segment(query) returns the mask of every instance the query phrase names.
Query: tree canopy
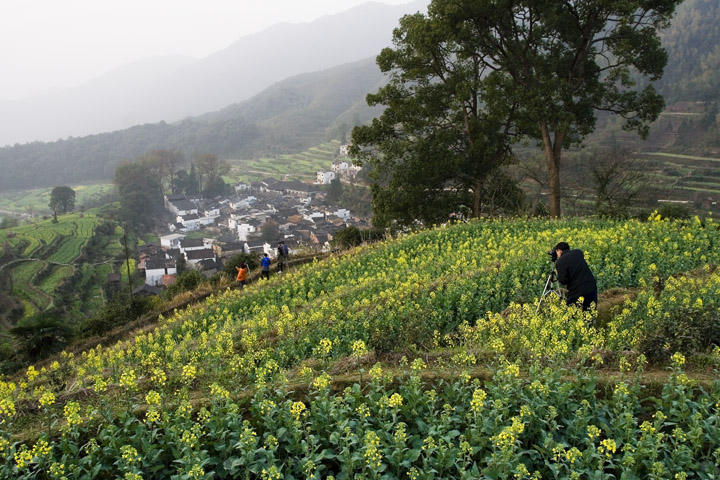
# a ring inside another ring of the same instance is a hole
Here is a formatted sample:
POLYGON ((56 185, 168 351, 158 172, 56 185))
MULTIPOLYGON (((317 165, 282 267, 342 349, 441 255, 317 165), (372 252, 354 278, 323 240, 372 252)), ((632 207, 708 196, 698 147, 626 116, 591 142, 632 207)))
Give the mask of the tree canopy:
POLYGON ((230 171, 230 166, 228 162, 222 159, 216 154, 204 152, 194 154, 194 164, 201 178, 202 192, 208 194, 223 193, 224 186, 224 182, 221 177, 230 171))
POLYGON ((176 193, 175 182, 175 178, 176 168, 184 162, 184 158, 181 152, 174 150, 158 149, 160 150, 153 150, 138 158, 138 162, 147 167, 148 171, 157 181, 162 186, 167 178, 168 179, 169 189, 172 194, 176 193))
POLYGON ((369 105, 386 105, 384 112, 369 125, 355 128, 353 132, 353 153, 372 166, 374 224, 384 226, 393 222, 407 226, 418 220, 425 223, 444 222, 454 213, 467 210, 475 217, 482 213, 486 180, 495 169, 509 159, 517 105, 490 94, 491 86, 487 80, 491 69, 466 51, 466 46, 473 41, 469 32, 454 31, 445 17, 419 14, 402 17, 393 39, 395 48, 385 48, 377 58, 380 69, 389 75, 389 83, 367 98, 369 105))
POLYGON ((448 18, 453 29, 472 32, 473 44, 468 45, 478 58, 493 70, 491 74, 494 91, 520 106, 518 132, 538 140, 543 148, 550 178, 550 215, 560 217, 560 170, 563 148, 581 142, 595 127, 596 111, 609 111, 625 118, 624 128, 638 132, 643 137, 647 135, 650 123, 657 118, 664 105, 663 98, 646 79, 652 81, 660 78, 667 62, 667 55, 661 44, 658 31, 667 26, 680 0, 616 0, 604 2, 593 0, 561 0, 550 2, 535 0, 508 0, 460 1, 434 0, 430 8, 431 14, 448 18))
POLYGON ((64 214, 73 210, 75 206, 75 201, 76 193, 71 187, 65 186, 58 186, 53 188, 50 197, 49 206, 53 212, 53 216, 57 222, 57 213, 64 214))
POLYGON ((161 212, 163 203, 161 186, 155 177, 150 174, 147 166, 137 163, 126 163, 121 165, 116 169, 114 181, 120 198, 122 220, 127 224, 134 227, 142 225, 147 227, 152 225, 156 222, 158 213, 161 212))
POLYGON ((422 219, 461 203, 468 189, 474 191, 473 214, 477 216, 483 178, 506 158, 515 139, 522 137, 536 140, 543 149, 550 179, 550 215, 560 216, 560 170, 563 148, 579 143, 595 128, 595 113, 600 110, 616 113, 625 118, 625 128, 645 136, 664 105, 662 97, 645 79, 658 80, 668 60, 657 31, 666 26, 680 0, 557 0, 432 0, 427 13, 403 17, 393 36, 394 47, 386 49, 376 58, 382 71, 390 73, 390 84, 367 98, 369 104, 386 104, 387 110, 369 126, 355 129, 353 137, 357 150, 376 145, 377 151, 364 154, 374 165, 378 181, 373 202, 383 219, 388 207, 404 206, 422 219), (431 200, 424 205, 417 204, 422 195, 431 200))

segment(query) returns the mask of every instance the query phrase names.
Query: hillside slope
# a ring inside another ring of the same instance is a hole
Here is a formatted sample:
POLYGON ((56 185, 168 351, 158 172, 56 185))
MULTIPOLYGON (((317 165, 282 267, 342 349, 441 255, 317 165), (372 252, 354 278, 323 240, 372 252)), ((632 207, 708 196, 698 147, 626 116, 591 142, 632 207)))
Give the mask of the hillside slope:
POLYGON ((714 407, 720 396, 715 374, 694 373, 709 390, 697 389, 682 369, 687 357, 697 366, 717 365, 717 358, 706 355, 710 342, 718 341, 719 323, 711 318, 720 306, 720 274, 711 265, 720 262, 717 224, 713 221, 668 222, 654 216, 649 222, 509 220, 442 227, 363 248, 239 290, 230 290, 175 314, 113 346, 100 346, 77 356, 66 354, 0 383, 0 442, 3 478, 31 478, 42 472, 70 472, 76 476, 142 478, 317 478, 330 475, 349 479, 359 474, 387 478, 499 478, 534 470, 544 479, 557 469, 582 475, 599 469, 619 478, 621 470, 643 479, 650 470, 713 472, 720 429, 714 407), (536 313, 536 305, 549 265, 545 250, 560 238, 584 249, 604 296, 609 288, 638 286, 635 297, 604 323, 550 300, 536 313), (673 363, 672 372, 642 385, 646 360, 673 363), (601 381, 593 366, 604 362, 616 372, 601 381), (636 461, 626 463, 628 451, 639 453, 636 461), (653 432, 670 429, 673 433, 650 438, 653 432), (670 457, 679 444, 685 454, 670 457), (644 455, 650 447, 662 457, 644 455), (701 267, 696 275, 677 275, 701 267))

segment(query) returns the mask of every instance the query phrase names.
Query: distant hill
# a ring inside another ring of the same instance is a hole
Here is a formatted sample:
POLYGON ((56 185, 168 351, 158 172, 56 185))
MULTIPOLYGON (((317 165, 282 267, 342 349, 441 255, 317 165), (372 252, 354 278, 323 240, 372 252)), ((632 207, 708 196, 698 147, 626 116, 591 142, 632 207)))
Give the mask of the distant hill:
POLYGON ((670 27, 662 35, 662 41, 668 52, 668 63, 663 78, 656 84, 668 103, 683 101, 720 101, 720 27, 720 3, 716 0, 685 0, 678 9, 670 27))
POLYGON ((51 141, 70 136, 74 137, 126 128, 143 123, 174 122, 186 117, 207 113, 250 98, 274 83, 299 74, 317 71, 376 55, 391 42, 392 32, 403 14, 424 10, 429 0, 415 0, 411 3, 393 6, 370 2, 336 15, 326 16, 312 22, 297 24, 279 24, 253 35, 244 37, 226 48, 200 60, 177 57, 147 59, 110 72, 104 76, 78 88, 26 100, 0 103, 0 146, 35 141, 51 141))
MULTIPOLYGON (((342 139, 352 126, 368 121, 380 112, 365 105, 366 93, 375 92, 382 83, 382 76, 373 61, 381 46, 375 45, 365 59, 311 73, 300 74, 286 80, 268 81, 269 88, 262 91, 254 79, 271 71, 275 75, 281 75, 278 64, 286 57, 258 58, 246 52, 241 68, 233 59, 232 51, 252 50, 252 42, 246 39, 202 61, 203 69, 220 91, 225 89, 225 74, 219 73, 223 62, 241 72, 234 78, 237 83, 235 99, 222 100, 219 92, 203 87, 203 95, 184 94, 184 98, 175 102, 177 108, 196 108, 202 97, 212 98, 217 106, 213 112, 171 123, 163 121, 136 126, 123 130, 47 143, 35 142, 31 144, 0 148, 0 190, 21 189, 111 179, 118 162, 134 159, 150 150, 161 148, 178 149, 189 157, 199 151, 213 152, 228 158, 252 158, 258 156, 298 152, 333 138, 342 139), (240 101, 244 91, 259 90, 253 97, 240 101)), ((718 102, 720 94, 720 28, 720 7, 715 0, 688 0, 679 7, 673 25, 662 35, 670 58, 663 79, 656 85, 666 96, 670 107, 653 128, 649 151, 672 149, 676 153, 716 156, 718 134, 711 128, 716 111, 695 101, 718 102), (699 130, 690 121, 707 119, 709 127, 699 130)), ((342 15, 322 18, 311 24, 277 27, 278 35, 287 28, 295 28, 308 35, 296 37, 323 43, 335 38, 330 32, 346 17, 342 15), (315 33, 309 25, 324 26, 315 33)), ((614 118, 601 117, 595 141, 622 139, 614 118)), ((349 15, 359 23, 363 13, 385 8, 376 4, 368 4, 350 11, 349 15)), ((353 36, 354 27, 348 29, 342 38, 354 38, 355 43, 372 43, 374 28, 367 27, 368 39, 359 40, 353 36)), ((276 30, 271 29, 252 38, 270 40, 276 30)), ((193 63, 177 75, 191 77, 197 63, 193 63)), ((283 51, 291 56, 305 56, 294 47, 283 51)), ((428 2, 421 0, 403 7, 410 10, 428 2)), ((387 23, 388 33, 397 22, 397 18, 387 23)), ((348 57, 358 54, 357 50, 347 49, 348 57)), ((174 59, 179 65, 188 59, 174 59)), ((632 136, 628 141, 636 142, 638 137, 632 136)), ((379 19, 378 29, 385 28, 379 19)), ((304 65, 315 65, 309 60, 304 65)))
POLYGON ((189 118, 173 124, 162 122, 137 126, 128 129, 47 143, 39 142, 0 148, 0 190, 13 190, 112 179, 116 166, 123 161, 130 161, 153 149, 179 149, 189 160, 194 152, 213 152, 227 158, 251 158, 256 156, 300 151, 333 138, 343 137, 353 125, 365 123, 379 113, 365 104, 366 93, 377 90, 383 81, 383 76, 371 57, 363 60, 319 72, 297 76, 277 83, 252 99, 197 118, 189 118))

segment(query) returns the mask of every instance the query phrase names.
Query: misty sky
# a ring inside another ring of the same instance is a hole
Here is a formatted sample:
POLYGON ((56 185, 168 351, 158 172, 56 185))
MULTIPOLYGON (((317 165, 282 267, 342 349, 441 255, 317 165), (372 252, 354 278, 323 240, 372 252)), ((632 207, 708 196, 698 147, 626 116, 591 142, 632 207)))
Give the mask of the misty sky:
MULTIPOLYGON (((347 10, 368 0, 36 0, 1 0, 0 5, 0 99, 17 99, 66 87, 79 85, 116 67, 148 56, 178 54, 201 58, 225 47, 242 37, 281 22, 300 23, 347 10)), ((386 4, 404 4, 411 0, 377 0, 386 4)))

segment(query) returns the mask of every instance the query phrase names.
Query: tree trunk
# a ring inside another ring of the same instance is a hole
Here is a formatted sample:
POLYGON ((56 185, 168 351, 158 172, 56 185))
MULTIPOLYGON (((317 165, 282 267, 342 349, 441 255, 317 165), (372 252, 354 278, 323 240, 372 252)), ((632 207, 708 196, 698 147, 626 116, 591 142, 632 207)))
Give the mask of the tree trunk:
POLYGON ((561 198, 560 179, 560 167, 562 150, 562 146, 564 135, 562 132, 554 132, 554 142, 551 136, 547 123, 541 120, 540 127, 542 134, 544 148, 544 152, 549 175, 549 205, 551 218, 560 218, 561 214, 561 207, 560 202, 561 198))
POLYGON ((483 189, 483 183, 484 183, 482 179, 476 179, 474 183, 473 190, 473 218, 479 218, 481 213, 483 189))
POLYGON ((174 162, 171 158, 170 162, 170 180, 171 194, 174 195, 175 193, 174 172, 174 162))

